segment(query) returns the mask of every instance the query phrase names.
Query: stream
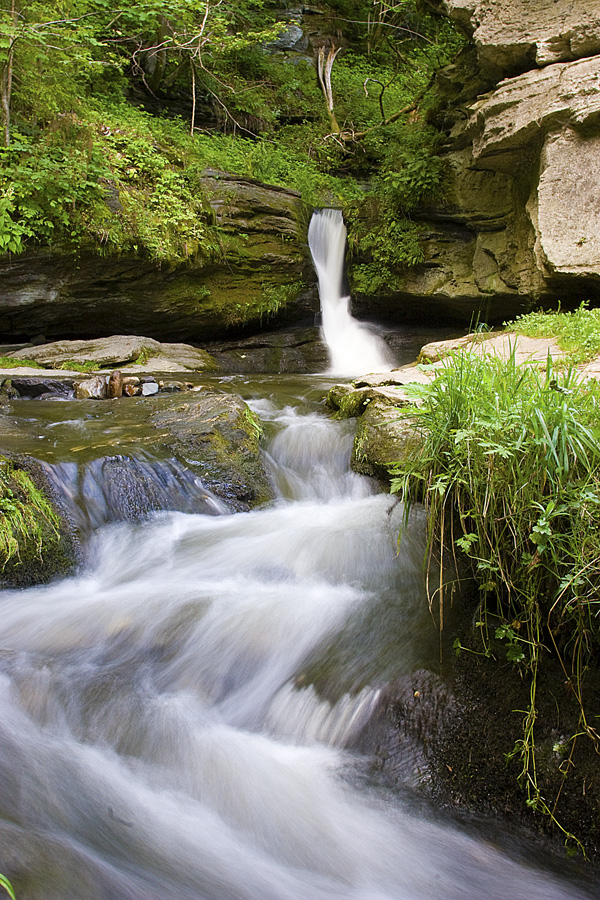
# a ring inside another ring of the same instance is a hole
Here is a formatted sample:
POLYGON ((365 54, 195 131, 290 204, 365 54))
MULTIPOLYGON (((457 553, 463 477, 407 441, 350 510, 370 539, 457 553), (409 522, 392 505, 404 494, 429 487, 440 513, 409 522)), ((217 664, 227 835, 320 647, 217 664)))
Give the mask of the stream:
MULTIPOLYGON (((348 469, 353 426, 324 417, 319 400, 327 384, 322 377, 222 381, 244 395, 266 425, 266 458, 279 497, 270 507, 232 515, 220 506, 201 513, 159 512, 141 522, 112 522, 91 530, 85 566, 76 576, 44 586, 2 593, 0 623, 0 863, 19 882, 19 897, 37 900, 186 900, 471 900, 574 900, 588 895, 569 882, 528 862, 526 847, 511 855, 501 850, 482 826, 479 835, 399 796, 372 778, 368 760, 352 749, 354 736, 368 723, 385 683, 421 665, 435 666, 437 641, 427 613, 422 573, 423 525, 417 514, 398 550, 401 509, 369 481, 348 469)), ((108 424, 82 404, 23 401, 18 411, 29 410, 30 438, 36 436, 36 409, 53 412, 55 427, 37 430, 38 455, 56 460, 106 447, 108 424)), ((114 440, 123 449, 123 435, 115 426, 114 440)))
POLYGON ((274 502, 253 511, 234 513, 181 464, 151 454, 145 444, 144 398, 118 401, 15 401, 1 437, 4 449, 32 453, 45 466, 78 525, 86 561, 72 578, 0 594, 0 869, 14 880, 19 900, 579 900, 591 898, 562 865, 537 862, 532 848, 515 834, 500 836, 498 824, 447 817, 418 795, 418 776, 400 793, 377 776, 358 739, 372 721, 387 686, 421 668, 436 670, 439 640, 428 611, 423 569, 425 545, 423 516, 417 509, 406 526, 397 500, 349 469, 354 423, 330 419, 321 401, 336 375, 393 365, 380 333, 352 321, 341 278, 346 237, 340 213, 325 211, 311 223, 311 245, 326 240, 329 250, 315 253, 321 289, 336 309, 333 317, 322 311, 331 363, 328 375, 260 377, 215 376, 207 383, 242 395, 263 423, 265 460, 277 496, 274 502), (133 470, 156 504, 152 513, 132 518, 127 476, 133 470))

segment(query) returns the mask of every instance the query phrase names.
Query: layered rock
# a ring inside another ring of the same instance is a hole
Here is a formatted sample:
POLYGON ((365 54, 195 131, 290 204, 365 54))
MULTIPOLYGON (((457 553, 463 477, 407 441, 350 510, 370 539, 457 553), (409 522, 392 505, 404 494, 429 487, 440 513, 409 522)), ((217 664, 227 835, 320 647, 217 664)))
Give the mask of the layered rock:
POLYGON ((532 65, 543 66, 556 62, 576 59, 600 53, 600 8, 595 0, 493 0, 433 0, 432 6, 443 9, 448 16, 470 33, 476 46, 480 67, 496 80, 512 70, 530 69, 532 65))
POLYGON ((596 199, 600 193, 600 5, 593 0, 431 0, 430 5, 452 18, 473 38, 476 64, 470 73, 466 63, 449 68, 444 88, 451 98, 443 120, 449 134, 446 154, 448 189, 444 202, 418 212, 423 226, 424 264, 398 276, 396 295, 381 302, 395 305, 398 317, 421 310, 428 316, 433 308, 467 323, 476 314, 496 323, 514 317, 537 303, 575 305, 583 300, 600 301, 600 208, 596 199))
POLYGON ((315 297, 305 284, 314 279, 306 238, 308 212, 298 193, 209 169, 203 181, 207 206, 212 210, 215 226, 215 249, 182 265, 161 265, 136 257, 104 258, 91 254, 67 257, 56 252, 28 253, 16 257, 4 256, 0 261, 0 337, 23 339, 64 337, 85 338, 124 333, 149 336, 159 340, 200 342, 220 338, 242 326, 257 326, 269 320, 276 322, 301 318, 314 307, 315 297))

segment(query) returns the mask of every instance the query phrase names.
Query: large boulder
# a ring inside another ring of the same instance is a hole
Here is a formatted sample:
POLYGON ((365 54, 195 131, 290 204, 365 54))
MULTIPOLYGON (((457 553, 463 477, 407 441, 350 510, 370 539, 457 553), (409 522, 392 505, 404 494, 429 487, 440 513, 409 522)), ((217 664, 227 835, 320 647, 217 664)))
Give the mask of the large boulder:
POLYGON ((477 49, 479 65, 496 81, 504 74, 529 68, 533 65, 542 66, 561 61, 568 61, 600 53, 600 8, 596 0, 497 0, 428 0, 431 6, 445 13, 471 35, 477 49))
POLYGON ((161 343, 151 338, 134 335, 114 335, 90 340, 66 340, 28 347, 11 353, 12 358, 31 360, 44 367, 56 369, 81 366, 91 363, 96 364, 98 368, 126 367, 133 370, 144 369, 162 372, 209 371, 218 368, 215 360, 204 350, 185 344, 161 343))

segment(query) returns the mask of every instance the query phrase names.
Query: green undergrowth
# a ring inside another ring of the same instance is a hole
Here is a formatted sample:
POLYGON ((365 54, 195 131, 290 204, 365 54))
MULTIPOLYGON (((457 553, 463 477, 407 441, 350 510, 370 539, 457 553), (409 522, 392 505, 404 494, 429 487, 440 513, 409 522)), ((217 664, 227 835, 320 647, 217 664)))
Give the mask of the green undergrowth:
POLYGON ((0 65, 13 67, 9 141, 0 150, 0 252, 20 253, 35 246, 52 246, 61 252, 134 253, 168 264, 193 259, 209 262, 222 256, 222 240, 201 181, 205 168, 220 169, 299 191, 308 205, 343 207, 347 220, 358 288, 393 287, 399 268, 422 261, 418 230, 409 217, 419 201, 443 194, 444 171, 438 155, 439 137, 427 120, 437 101, 431 76, 454 57, 465 42, 448 21, 430 15, 414 0, 379 5, 375 18, 370 0, 333 0, 319 11, 341 49, 330 72, 337 132, 326 107, 314 61, 301 52, 288 53, 270 42, 280 33, 280 5, 256 0, 202 4, 174 0, 166 6, 151 0, 112 14, 109 3, 81 0, 75 5, 44 0, 20 7, 15 15, 0 11, 0 65))
POLYGON ((56 544, 59 537, 59 519, 42 493, 35 485, 30 475, 25 471, 16 467, 6 458, 0 456, 0 571, 4 572, 9 563, 13 566, 23 564, 33 558, 41 560, 48 543, 56 544))
MULTIPOLYGON (((543 795, 538 783, 536 752, 537 685, 540 668, 551 657, 558 660, 579 709, 579 727, 567 742, 567 757, 561 770, 567 779, 576 740, 590 740, 600 750, 596 719, 586 705, 586 676, 600 652, 600 387, 594 382, 582 382, 573 370, 554 371, 550 358, 544 370, 516 363, 514 351, 507 360, 456 353, 431 384, 415 389, 422 404, 411 412, 422 441, 417 451, 393 471, 392 489, 405 501, 407 512, 415 502, 424 502, 428 513, 429 563, 455 558, 458 572, 467 567, 479 588, 479 605, 474 619, 486 654, 518 668, 530 686, 528 708, 523 711, 523 736, 507 754, 520 760, 520 780, 529 806, 554 818, 555 798, 543 795)), ((430 595, 443 627, 444 572, 430 595)), ((569 841, 579 844, 577 836, 565 832, 569 841)))
POLYGON ((514 322, 505 323, 506 329, 531 338, 556 338, 558 345, 568 355, 568 363, 575 365, 589 361, 600 353, 600 308, 590 309, 583 303, 577 310, 570 312, 555 312, 535 311, 517 318, 514 322))

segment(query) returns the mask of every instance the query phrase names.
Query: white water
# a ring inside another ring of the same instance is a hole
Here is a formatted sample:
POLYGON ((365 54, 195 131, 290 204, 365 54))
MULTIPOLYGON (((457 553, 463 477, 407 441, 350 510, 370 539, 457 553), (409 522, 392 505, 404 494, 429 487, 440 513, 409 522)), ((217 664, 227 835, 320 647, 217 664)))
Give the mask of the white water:
POLYGON ((310 249, 318 276, 322 318, 322 334, 330 354, 330 374, 344 376, 361 375, 371 372, 389 371, 392 367, 390 355, 384 341, 373 329, 359 322, 350 315, 350 297, 343 294, 343 282, 346 248, 346 231, 341 211, 333 209, 324 209, 313 214, 309 227, 308 237, 310 249))
MULTIPOLYGON (((344 749, 377 706, 378 684, 323 700, 311 685, 301 686, 308 661, 323 658, 323 648, 384 595, 392 599, 395 634, 387 628, 380 643, 402 642, 417 619, 428 620, 423 600, 419 528, 396 550, 400 512, 387 495, 371 493, 368 482, 348 470, 351 437, 343 424, 263 403, 255 404, 278 431, 270 446, 270 461, 282 497, 273 507, 247 514, 210 516, 164 513, 148 523, 105 526, 96 534, 89 568, 77 577, 44 587, 3 593, 0 608, 0 865, 31 900, 456 900, 576 900, 577 890, 506 856, 486 842, 408 812, 397 799, 361 787, 364 762, 344 749)), ((380 650, 362 633, 353 652, 373 658, 380 650)), ((400 666, 413 664, 408 647, 400 666)))

